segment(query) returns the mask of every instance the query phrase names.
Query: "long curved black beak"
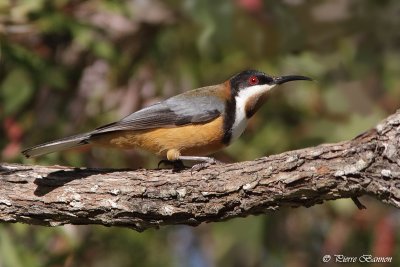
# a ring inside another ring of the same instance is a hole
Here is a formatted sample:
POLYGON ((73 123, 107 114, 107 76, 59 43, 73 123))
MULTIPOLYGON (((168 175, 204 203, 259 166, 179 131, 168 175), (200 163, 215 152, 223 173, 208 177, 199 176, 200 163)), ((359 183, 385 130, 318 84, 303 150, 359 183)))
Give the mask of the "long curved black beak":
POLYGON ((296 75, 289 75, 287 76, 273 77, 273 82, 278 85, 291 81, 301 80, 305 80, 312 81, 312 79, 308 77, 296 75))

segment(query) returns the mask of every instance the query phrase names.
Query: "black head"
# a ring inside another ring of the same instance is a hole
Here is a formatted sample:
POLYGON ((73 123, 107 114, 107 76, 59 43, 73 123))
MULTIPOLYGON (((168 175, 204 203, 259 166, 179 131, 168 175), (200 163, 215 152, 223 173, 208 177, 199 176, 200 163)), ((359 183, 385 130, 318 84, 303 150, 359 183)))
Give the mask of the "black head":
POLYGON ((273 77, 266 74, 262 72, 255 70, 246 70, 237 74, 230 79, 231 90, 237 94, 241 90, 255 86, 262 85, 266 85, 273 86, 296 80, 311 80, 313 79, 303 76, 294 75, 273 77))

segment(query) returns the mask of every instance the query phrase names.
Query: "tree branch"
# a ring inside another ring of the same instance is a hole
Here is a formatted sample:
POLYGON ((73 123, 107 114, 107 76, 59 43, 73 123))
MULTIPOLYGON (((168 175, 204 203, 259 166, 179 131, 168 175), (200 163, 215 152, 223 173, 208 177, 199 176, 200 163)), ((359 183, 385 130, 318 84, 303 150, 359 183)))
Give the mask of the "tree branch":
POLYGON ((400 110, 373 129, 349 141, 298 150, 262 158, 252 161, 217 165, 192 174, 187 170, 177 173, 170 170, 143 170, 79 169, 57 166, 29 166, 13 164, 0 164, 0 222, 22 222, 30 224, 53 226, 64 224, 100 224, 108 226, 126 226, 141 231, 148 228, 171 224, 197 225, 202 222, 219 221, 231 218, 264 213, 269 210, 275 210, 283 206, 310 206, 338 198, 356 198, 362 195, 369 195, 396 207, 400 208, 400 159, 399 154, 400 110))

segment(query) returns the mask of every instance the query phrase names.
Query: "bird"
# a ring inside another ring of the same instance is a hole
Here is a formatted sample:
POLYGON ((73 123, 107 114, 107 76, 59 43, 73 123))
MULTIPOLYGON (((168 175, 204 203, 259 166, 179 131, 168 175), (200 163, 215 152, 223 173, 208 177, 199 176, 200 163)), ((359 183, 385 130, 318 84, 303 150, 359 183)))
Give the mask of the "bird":
POLYGON ((175 166, 181 165, 183 161, 192 161, 202 168, 218 162, 209 155, 226 147, 239 138, 246 128, 248 121, 268 99, 271 91, 274 87, 291 81, 304 80, 312 81, 309 77, 297 75, 277 76, 270 76, 263 72, 255 70, 243 70, 222 83, 191 90, 182 93, 134 112, 118 121, 99 127, 91 131, 71 136, 31 147, 22 151, 22 154, 28 158, 85 145, 93 145, 127 149, 140 149, 148 151, 165 158, 159 163, 170 163, 175 166))

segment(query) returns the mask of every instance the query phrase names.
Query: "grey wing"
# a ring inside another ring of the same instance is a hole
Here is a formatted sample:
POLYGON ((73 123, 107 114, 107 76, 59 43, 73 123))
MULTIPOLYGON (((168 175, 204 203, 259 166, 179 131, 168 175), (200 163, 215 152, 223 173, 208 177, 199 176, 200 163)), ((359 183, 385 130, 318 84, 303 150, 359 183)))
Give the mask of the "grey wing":
POLYGON ((220 116, 224 109, 224 103, 220 99, 216 97, 193 93, 192 90, 190 95, 184 93, 168 99, 133 113, 117 122, 106 125, 96 129, 92 134, 97 134, 115 131, 132 130, 141 130, 179 126, 191 124, 202 123, 210 121, 220 116))

